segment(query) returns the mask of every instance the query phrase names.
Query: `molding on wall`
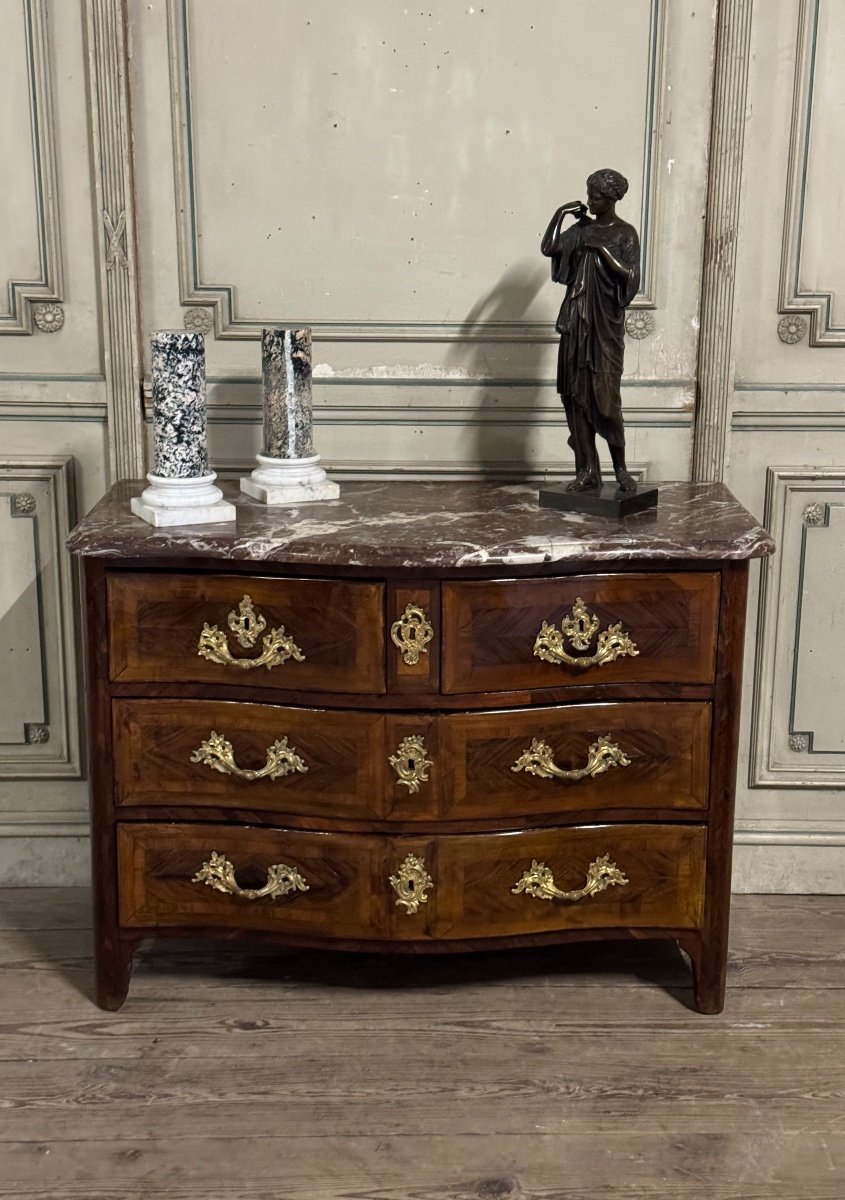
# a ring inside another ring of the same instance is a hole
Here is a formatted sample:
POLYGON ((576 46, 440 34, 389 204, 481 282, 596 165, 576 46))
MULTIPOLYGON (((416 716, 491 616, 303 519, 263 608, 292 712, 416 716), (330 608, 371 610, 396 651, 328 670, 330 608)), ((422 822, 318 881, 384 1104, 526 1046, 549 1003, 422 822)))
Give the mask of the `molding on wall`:
MULTIPOLYGON (((75 507, 71 457, 39 455, 0 458, 0 491, 27 495, 27 486, 47 484, 49 512, 42 511, 39 503, 20 508, 20 514, 33 522, 33 535, 39 583, 38 604, 45 672, 44 681, 48 738, 40 738, 37 728, 20 744, 5 750, 0 756, 0 779, 76 779, 82 776, 80 672, 77 654, 80 637, 77 622, 77 577, 73 561, 63 545, 75 521, 75 507), (49 602, 56 641, 49 648, 43 641, 45 606, 49 602), (56 691, 51 695, 45 661, 51 653, 54 659, 56 691)), ((0 794, 0 824, 5 819, 0 794)))
POLYGON ((61 233, 58 192, 49 38, 47 0, 23 0, 25 26, 30 115, 32 130, 34 182, 36 197, 36 221, 38 230, 40 279, 33 281, 7 281, 10 312, 0 316, 0 334, 29 335, 33 334, 34 307, 45 303, 58 304, 64 300, 61 233))
POLYGON ((785 314, 796 313, 808 314, 810 320, 809 343, 810 347, 831 346, 845 347, 845 326, 832 325, 833 293, 801 287, 802 270, 801 258, 811 130, 820 0, 800 0, 796 44, 796 54, 786 198, 783 230, 778 311, 785 314))
POLYGON ((845 467, 800 467, 778 466, 768 468, 764 516, 763 521, 777 542, 779 554, 761 561, 757 646, 751 720, 751 750, 749 764, 749 787, 754 788, 787 788, 804 791, 821 789, 827 791, 845 788, 845 755, 813 752, 811 737, 802 753, 796 743, 789 748, 788 738, 804 731, 792 729, 786 716, 780 732, 775 726, 775 695, 789 694, 789 713, 794 711, 796 682, 795 664, 800 623, 808 513, 840 496, 845 502, 845 467), (794 536, 800 536, 800 546, 796 549, 794 536))
MULTIPOLYGON (((205 306, 213 316, 214 336, 219 339, 258 339, 266 325, 309 326, 321 341, 420 342, 555 342, 559 339, 552 323, 483 322, 470 326, 460 322, 329 322, 298 316, 249 318, 236 315, 236 285, 212 284, 200 281, 198 245, 199 234, 192 133, 193 117, 190 78, 190 46, 188 0, 167 0, 173 152, 176 194, 176 226, 181 306, 205 306)), ((664 119, 666 40, 667 33, 666 0, 650 0, 646 111, 647 128, 643 156, 643 196, 640 223, 642 262, 642 288, 632 308, 656 308, 656 217, 659 210, 659 192, 664 172, 660 160, 660 142, 664 119)))
POLYGON ((725 475, 734 377, 733 321, 737 232, 739 224, 744 131, 753 0, 719 0, 718 7, 704 247, 701 301, 701 323, 698 359, 698 393, 692 462, 692 478, 697 481, 722 481, 725 475))
POLYGON ((133 155, 128 87, 125 0, 85 0, 88 67, 88 96, 96 201, 97 247, 109 441, 109 473, 112 480, 143 476, 145 469, 145 440, 141 402, 141 380, 133 176, 133 155))

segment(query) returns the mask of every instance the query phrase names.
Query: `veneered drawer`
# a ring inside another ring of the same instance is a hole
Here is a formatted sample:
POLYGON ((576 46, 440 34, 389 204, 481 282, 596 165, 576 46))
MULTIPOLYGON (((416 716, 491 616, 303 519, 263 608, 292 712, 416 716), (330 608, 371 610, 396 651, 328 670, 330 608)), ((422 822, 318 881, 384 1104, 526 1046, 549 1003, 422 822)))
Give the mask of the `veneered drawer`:
MULTIPOLYGON (((384 854, 384 845, 376 838, 228 825, 140 824, 117 825, 120 920, 125 926, 189 926, 282 931, 295 935, 371 938, 383 933, 387 898, 374 901, 371 884, 384 854), (253 893, 269 886, 274 894, 256 897, 253 893)), ((382 891, 390 889, 385 878, 382 891)))
POLYGON ((663 682, 706 683, 713 679, 720 588, 718 573, 697 572, 575 576, 525 581, 445 582, 443 596, 443 687, 447 694, 559 687, 574 684, 663 682))
POLYGON ((684 929, 699 926, 702 917, 705 831, 702 825, 617 825, 548 829, 533 833, 396 838, 224 825, 123 823, 117 826, 120 922, 129 927, 211 927, 276 931, 315 941, 338 938, 411 942, 493 938, 570 929, 684 929))
POLYGON ((289 708, 266 704, 192 700, 121 700, 112 703, 115 750, 116 803, 121 806, 215 807, 353 819, 377 818, 387 811, 386 759, 383 753, 385 717, 379 713, 289 708))
POLYGON ((701 923, 705 872, 705 827, 684 825, 610 825, 514 833, 442 838, 438 846, 438 874, 449 889, 451 913, 442 910, 436 933, 441 939, 504 936, 582 928, 693 928, 701 923))
POLYGON ((452 820, 559 816, 573 811, 632 810, 660 809, 706 811, 708 799, 710 736, 710 704, 689 702, 628 702, 451 715, 441 718, 438 754, 447 775, 440 782, 442 816, 452 820))
POLYGON ((113 572, 109 577, 110 678, 122 682, 210 682, 256 688, 371 694, 384 692, 383 585, 377 583, 255 577, 113 572))

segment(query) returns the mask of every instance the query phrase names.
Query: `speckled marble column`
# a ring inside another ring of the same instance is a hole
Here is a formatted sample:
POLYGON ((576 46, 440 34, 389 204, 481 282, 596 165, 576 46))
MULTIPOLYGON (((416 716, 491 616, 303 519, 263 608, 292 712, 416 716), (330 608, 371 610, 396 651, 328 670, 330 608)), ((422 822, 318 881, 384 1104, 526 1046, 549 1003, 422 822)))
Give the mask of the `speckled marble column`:
POLYGON ((182 330, 154 331, 151 340, 154 457, 154 469, 147 477, 150 485, 141 495, 130 500, 132 512, 155 526, 208 523, 235 520, 235 506, 222 499, 222 491, 214 485, 215 475, 208 467, 205 362, 204 340, 201 333, 182 330))
POLYGON ((263 422, 263 452, 257 455, 258 466, 249 477, 241 479, 241 491, 269 505, 296 504, 311 500, 336 499, 339 495, 339 486, 328 479, 314 451, 312 423, 311 365, 311 329, 265 328, 262 332, 263 422))

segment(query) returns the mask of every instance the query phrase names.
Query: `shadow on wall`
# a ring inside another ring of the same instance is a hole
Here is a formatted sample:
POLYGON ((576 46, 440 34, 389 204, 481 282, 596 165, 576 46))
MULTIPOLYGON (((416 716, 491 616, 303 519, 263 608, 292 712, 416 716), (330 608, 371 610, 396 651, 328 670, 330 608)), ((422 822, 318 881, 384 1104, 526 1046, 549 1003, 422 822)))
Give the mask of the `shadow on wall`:
MULTIPOLYGON (((509 267, 491 290, 474 304, 461 326, 461 332, 470 340, 453 343, 447 358, 449 368, 470 376, 499 380, 490 384, 480 383, 475 394, 477 398, 471 426, 475 433, 472 459, 469 465, 478 470, 481 478, 519 480, 537 467, 531 456, 533 427, 542 402, 543 387, 538 374, 536 383, 526 383, 523 369, 514 371, 508 360, 508 343, 484 340, 484 325, 500 323, 526 324, 534 300, 548 279, 547 265, 523 262, 509 267), (511 376, 521 382, 511 387, 504 381, 511 376)), ((539 373, 541 356, 537 346, 537 369, 539 373)))

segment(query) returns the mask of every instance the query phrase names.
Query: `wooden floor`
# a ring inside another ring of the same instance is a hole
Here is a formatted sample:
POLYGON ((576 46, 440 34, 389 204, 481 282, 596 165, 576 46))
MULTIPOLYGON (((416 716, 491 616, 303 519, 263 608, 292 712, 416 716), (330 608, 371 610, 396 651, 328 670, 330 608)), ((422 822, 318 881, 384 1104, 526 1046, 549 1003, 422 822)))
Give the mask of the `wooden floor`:
POLYGON ((720 1018, 695 1015, 683 960, 673 948, 653 944, 569 948, 565 951, 414 961, 277 952, 208 943, 155 943, 141 951, 125 1008, 107 1015, 92 1005, 88 894, 80 889, 0 890, 0 1197, 89 1200, 470 1200, 764 1200, 845 1199, 845 897, 735 897, 727 1010, 720 1018))

